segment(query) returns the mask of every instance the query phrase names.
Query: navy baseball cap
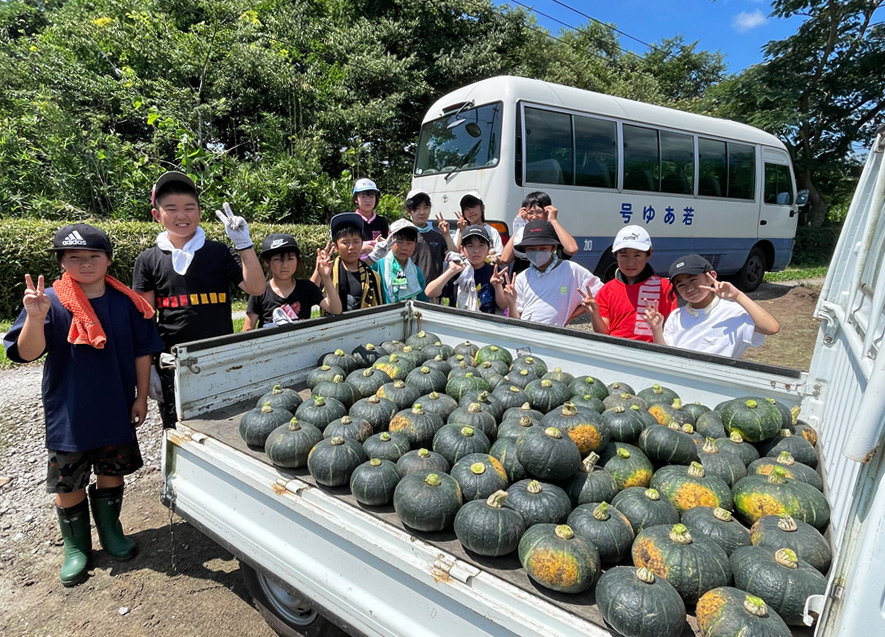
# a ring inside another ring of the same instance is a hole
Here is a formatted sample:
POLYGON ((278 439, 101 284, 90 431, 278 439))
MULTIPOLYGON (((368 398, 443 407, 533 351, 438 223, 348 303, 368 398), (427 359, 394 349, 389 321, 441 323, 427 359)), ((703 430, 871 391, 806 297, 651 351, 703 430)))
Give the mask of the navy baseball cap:
POLYGON ((359 233, 363 232, 365 223, 363 218, 360 214, 353 212, 345 212, 333 216, 330 222, 330 232, 333 238, 338 231, 347 226, 353 226, 359 233))
POLYGON ((48 251, 85 250, 100 251, 112 255, 111 243, 107 234, 96 227, 83 223, 65 225, 56 232, 53 241, 53 247, 48 251))
POLYGON ((674 260, 669 269, 669 278, 672 279, 676 276, 682 274, 688 274, 695 275, 713 271, 713 267, 706 259, 699 255, 695 254, 690 254, 674 260))
POLYGON ((157 193, 161 191, 164 187, 171 183, 181 183, 196 195, 197 191, 195 184, 188 176, 183 173, 176 171, 170 171, 163 174, 154 185, 151 192, 151 205, 155 207, 157 193))
POLYGON ((266 237, 263 242, 260 254, 261 258, 266 258, 281 252, 294 252, 300 259, 300 251, 296 241, 292 235, 281 233, 274 233, 266 237))

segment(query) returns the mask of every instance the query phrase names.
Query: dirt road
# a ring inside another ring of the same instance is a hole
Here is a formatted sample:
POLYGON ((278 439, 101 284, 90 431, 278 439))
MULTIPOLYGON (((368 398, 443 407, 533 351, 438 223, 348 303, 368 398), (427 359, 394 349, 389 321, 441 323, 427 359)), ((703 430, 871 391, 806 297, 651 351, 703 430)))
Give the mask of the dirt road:
MULTIPOLYGON (((241 636, 260 637, 273 634, 252 606, 241 579, 238 562, 231 555, 169 512, 160 502, 160 425, 155 408, 139 434, 146 467, 128 481, 122 517, 124 528, 138 543, 140 552, 131 562, 120 564, 111 561, 102 550, 95 550, 90 579, 76 588, 64 589, 57 580, 61 556, 61 542, 50 497, 44 492, 45 462, 40 384, 42 369, 34 365, 0 372, 0 588, 0 631, 3 635, 116 636, 195 635, 211 631, 213 637, 241 636)), ((819 288, 766 284, 754 295, 782 324, 781 332, 747 358, 802 368, 808 367, 818 324, 811 318, 819 288)))

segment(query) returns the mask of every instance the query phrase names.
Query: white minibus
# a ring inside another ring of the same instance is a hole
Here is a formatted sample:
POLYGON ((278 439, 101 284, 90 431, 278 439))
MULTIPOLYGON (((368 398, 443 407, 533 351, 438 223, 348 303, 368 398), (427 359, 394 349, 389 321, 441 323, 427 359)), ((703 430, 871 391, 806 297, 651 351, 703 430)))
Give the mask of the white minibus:
POLYGON ((411 187, 425 189, 431 196, 433 211, 451 217, 464 193, 477 189, 485 202, 487 219, 511 223, 527 193, 546 191, 559 211, 560 222, 575 238, 580 249, 573 259, 608 280, 616 268, 610 246, 618 229, 629 223, 644 226, 653 238, 654 252, 651 263, 657 272, 664 274, 675 257, 694 252, 705 256, 719 273, 732 276, 745 291, 757 288, 765 272, 783 269, 790 262, 799 208, 808 193, 797 194, 790 157, 783 143, 772 135, 748 125, 520 77, 502 76, 480 81, 447 94, 432 105, 422 121, 411 187))

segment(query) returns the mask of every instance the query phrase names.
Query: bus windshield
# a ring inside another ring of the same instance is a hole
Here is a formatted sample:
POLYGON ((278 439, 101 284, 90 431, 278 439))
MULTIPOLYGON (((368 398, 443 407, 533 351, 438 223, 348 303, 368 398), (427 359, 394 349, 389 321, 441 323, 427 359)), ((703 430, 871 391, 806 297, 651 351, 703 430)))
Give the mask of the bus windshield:
POLYGON ((496 102, 477 107, 464 109, 423 124, 420 133, 414 174, 418 176, 439 173, 449 173, 453 171, 496 166, 500 158, 501 118, 502 102, 496 102))

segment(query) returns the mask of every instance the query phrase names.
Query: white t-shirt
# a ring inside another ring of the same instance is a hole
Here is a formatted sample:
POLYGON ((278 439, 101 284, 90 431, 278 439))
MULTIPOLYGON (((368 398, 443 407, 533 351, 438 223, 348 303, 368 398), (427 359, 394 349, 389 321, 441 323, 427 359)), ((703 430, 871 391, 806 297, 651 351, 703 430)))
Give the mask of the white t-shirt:
MULTIPOLYGON (((496 256, 500 257, 503 251, 503 243, 499 232, 492 226, 488 224, 483 224, 488 234, 491 241, 490 251, 495 253, 496 256)), ((461 231, 460 228, 456 231, 453 241, 456 246, 460 246, 461 238, 461 231)))
POLYGON ((573 312, 581 303, 582 297, 578 290, 585 290, 589 287, 594 297, 602 287, 602 282, 588 270, 571 261, 561 260, 554 267, 542 273, 532 267, 518 274, 515 280, 516 304, 522 318, 529 321, 550 325, 564 326, 573 312))
POLYGON ((723 300, 717 297, 706 307, 699 311, 687 306, 674 310, 666 320, 663 330, 664 341, 669 345, 685 349, 737 358, 749 347, 758 347, 763 343, 765 335, 755 331, 755 324, 744 308, 734 301, 723 300))

